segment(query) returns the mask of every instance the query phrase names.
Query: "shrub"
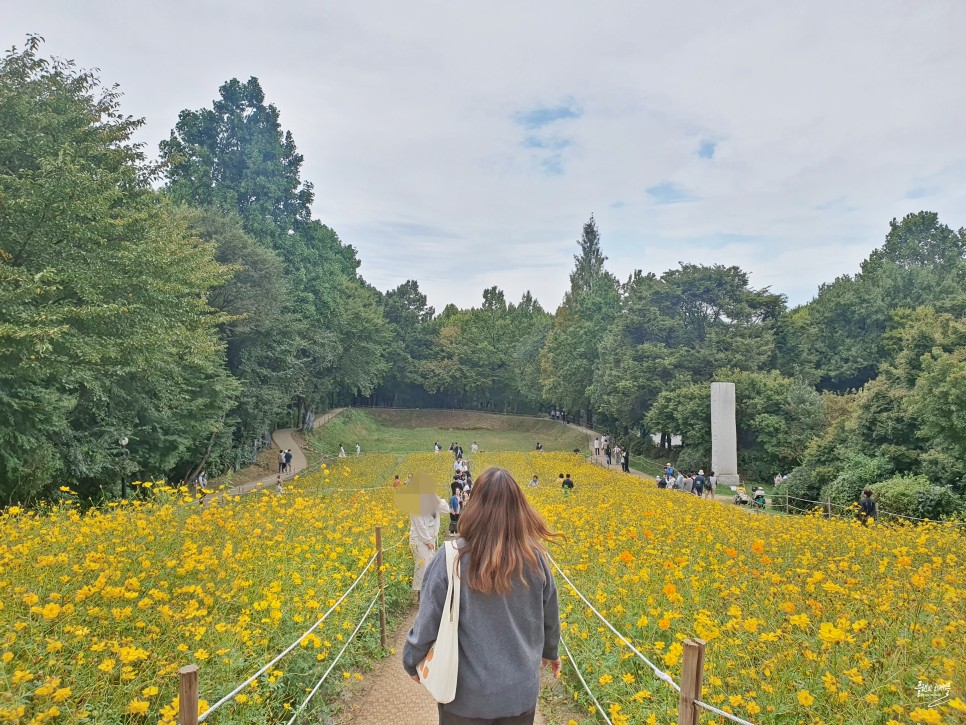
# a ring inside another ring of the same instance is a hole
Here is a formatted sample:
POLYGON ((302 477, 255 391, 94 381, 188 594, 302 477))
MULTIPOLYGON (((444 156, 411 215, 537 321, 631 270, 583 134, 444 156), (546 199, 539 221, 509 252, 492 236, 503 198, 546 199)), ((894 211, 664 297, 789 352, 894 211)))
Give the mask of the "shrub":
POLYGON ((710 470, 710 463, 709 459, 703 450, 698 447, 684 447, 678 456, 676 468, 682 471, 687 471, 710 470))
POLYGON ((879 457, 873 458, 861 453, 854 453, 843 462, 840 473, 836 477, 821 488, 820 501, 831 499, 832 503, 847 506, 859 500, 861 493, 864 489, 882 481, 892 472, 891 464, 884 458, 879 457))
POLYGON ((894 477, 872 486, 873 493, 881 511, 920 518, 939 519, 960 514, 964 509, 964 500, 947 487, 934 485, 923 475, 905 475, 894 477))

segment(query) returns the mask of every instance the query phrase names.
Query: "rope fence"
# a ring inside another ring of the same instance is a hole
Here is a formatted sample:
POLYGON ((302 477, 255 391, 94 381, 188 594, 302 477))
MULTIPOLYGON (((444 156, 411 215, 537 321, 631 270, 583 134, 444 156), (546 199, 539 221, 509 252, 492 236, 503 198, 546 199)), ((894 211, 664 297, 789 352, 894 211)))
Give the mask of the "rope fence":
MULTIPOLYGON (((838 509, 844 512, 858 512, 853 504, 847 506, 835 503, 829 500, 819 501, 792 496, 786 493, 773 495, 772 501, 784 501, 784 508, 786 512, 794 511, 810 513, 818 509, 824 509, 828 518, 832 518, 832 509, 838 509), (814 505, 810 508, 803 508, 794 505, 789 502, 793 501, 814 505)), ((916 522, 939 524, 949 526, 966 526, 966 521, 953 521, 922 518, 899 514, 887 511, 877 510, 877 518, 888 517, 916 522)), ((776 513, 772 511, 768 513, 776 513)))
POLYGON ((321 678, 296 711, 289 723, 293 723, 319 689, 358 632, 376 604, 380 601, 380 639, 382 647, 386 648, 385 585, 382 567, 383 554, 401 545, 408 539, 408 535, 389 547, 383 548, 381 527, 375 527, 375 551, 355 579, 340 597, 319 619, 288 646, 257 671, 213 704, 203 713, 198 714, 199 692, 199 667, 193 663, 179 669, 179 715, 178 722, 182 725, 197 725, 204 722, 213 714, 233 699, 297 647, 304 639, 318 628, 346 599, 362 580, 364 576, 375 564, 378 577, 377 593, 353 632, 321 678))
MULTIPOLYGON (((662 670, 644 655, 620 632, 607 620, 575 585, 552 556, 548 554, 548 559, 570 588, 622 643, 650 668, 657 678, 671 686, 679 695, 678 720, 679 725, 696 725, 699 721, 698 708, 704 709, 741 725, 755 725, 737 716, 715 707, 701 700, 703 684, 703 666, 706 642, 698 639, 687 639, 682 643, 684 647, 684 657, 682 665, 682 684, 678 685, 670 675, 662 670)), ((576 671, 578 678, 606 722, 611 725, 611 721, 583 677, 563 636, 561 641, 568 658, 576 671)))

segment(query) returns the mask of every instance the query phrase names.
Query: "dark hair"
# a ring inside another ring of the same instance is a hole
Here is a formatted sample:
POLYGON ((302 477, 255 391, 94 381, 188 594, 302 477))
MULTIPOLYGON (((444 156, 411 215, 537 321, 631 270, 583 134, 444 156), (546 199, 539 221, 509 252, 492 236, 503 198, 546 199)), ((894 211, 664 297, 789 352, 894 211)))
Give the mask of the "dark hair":
POLYGON ((528 502, 518 484, 506 469, 492 467, 485 470, 477 479, 471 500, 459 519, 458 532, 466 543, 459 556, 468 555, 472 564, 466 573, 466 584, 473 590, 488 593, 505 594, 512 589, 514 577, 518 576, 525 585, 524 569, 529 568, 541 570, 537 555, 546 552, 546 542, 563 535, 552 532, 539 514, 528 502))
POLYGON ((866 496, 868 497, 872 497, 873 493, 871 489, 865 488, 862 493, 866 496))

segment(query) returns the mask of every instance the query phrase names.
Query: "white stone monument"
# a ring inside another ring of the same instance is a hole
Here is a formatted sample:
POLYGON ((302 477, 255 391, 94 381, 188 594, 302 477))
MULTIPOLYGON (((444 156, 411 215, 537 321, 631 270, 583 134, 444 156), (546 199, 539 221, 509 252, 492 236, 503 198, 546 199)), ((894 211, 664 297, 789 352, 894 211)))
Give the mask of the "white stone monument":
POLYGON ((737 466, 737 441, 735 404, 735 384, 728 382, 712 382, 711 387, 711 423, 712 455, 711 466, 716 475, 718 484, 729 485, 737 485, 739 481, 737 466))

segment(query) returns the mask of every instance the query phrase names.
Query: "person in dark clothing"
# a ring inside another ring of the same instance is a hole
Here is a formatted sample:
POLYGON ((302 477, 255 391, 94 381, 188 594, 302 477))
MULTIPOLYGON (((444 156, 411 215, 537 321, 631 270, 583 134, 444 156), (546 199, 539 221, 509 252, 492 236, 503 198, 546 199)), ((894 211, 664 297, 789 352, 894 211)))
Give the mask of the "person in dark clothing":
POLYGON ((569 473, 567 473, 562 483, 562 490, 569 491, 574 489, 574 483, 569 473))
POLYGON ((863 525, 867 527, 869 519, 875 519, 877 516, 877 506, 872 497, 874 493, 869 489, 863 490, 861 499, 859 503, 860 510, 858 516, 863 525))
POLYGON ((457 495, 464 490, 464 479, 455 476, 451 484, 451 491, 452 495, 457 495))
POLYGON ((610 466, 612 462, 612 449, 609 441, 605 446, 604 450, 606 462, 607 466, 610 466))
POLYGON ((623 472, 628 473, 629 471, 629 455, 627 450, 623 450, 621 458, 621 467, 623 472))
POLYGON ((704 476, 704 471, 700 470, 694 479, 693 494, 702 498, 704 489, 706 484, 706 480, 704 476))

